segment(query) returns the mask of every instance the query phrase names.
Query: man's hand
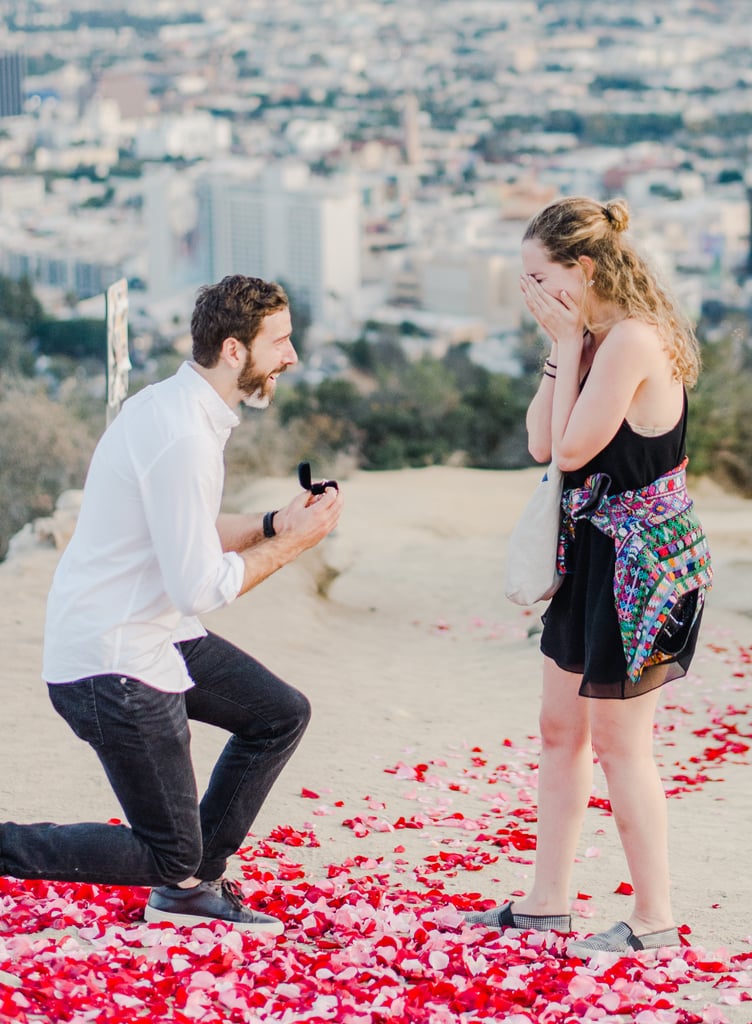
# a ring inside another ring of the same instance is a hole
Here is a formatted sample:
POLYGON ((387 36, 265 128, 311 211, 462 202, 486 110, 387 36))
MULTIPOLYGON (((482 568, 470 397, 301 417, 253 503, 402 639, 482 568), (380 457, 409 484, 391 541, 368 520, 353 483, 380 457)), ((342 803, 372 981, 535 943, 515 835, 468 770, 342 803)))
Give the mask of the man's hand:
POLYGON ((307 491, 299 494, 287 505, 277 511, 274 517, 275 536, 264 539, 239 552, 245 564, 245 575, 239 594, 243 594, 325 538, 337 526, 343 507, 343 500, 340 490, 328 486, 322 494, 314 495, 307 491))
POLYGON ((312 494, 307 491, 298 495, 286 506, 278 511, 274 518, 274 527, 278 537, 296 543, 299 547, 299 553, 317 544, 335 528, 342 512, 343 502, 339 489, 328 486, 322 494, 312 494))

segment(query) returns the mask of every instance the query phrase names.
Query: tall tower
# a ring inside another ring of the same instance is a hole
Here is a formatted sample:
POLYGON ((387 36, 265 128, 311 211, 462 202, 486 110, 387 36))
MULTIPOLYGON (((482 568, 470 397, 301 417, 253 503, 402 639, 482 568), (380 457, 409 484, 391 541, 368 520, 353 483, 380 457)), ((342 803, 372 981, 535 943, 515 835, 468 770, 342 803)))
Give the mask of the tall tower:
POLYGON ((16 52, 2 52, 0 56, 0 117, 18 116, 23 113, 24 99, 24 82, 26 70, 26 60, 23 54, 16 52))
POLYGON ((201 261, 198 251, 199 224, 195 181, 191 170, 180 172, 164 167, 159 167, 142 177, 143 216, 147 237, 148 282, 150 298, 160 301, 189 286, 204 280, 206 267, 201 261))
POLYGON ((410 93, 404 96, 402 114, 403 149, 405 161, 408 165, 415 166, 422 163, 422 152, 420 136, 420 110, 417 98, 414 94, 410 93))
POLYGON ((304 165, 273 165, 254 178, 221 170, 209 175, 201 191, 202 221, 209 248, 210 276, 214 281, 228 274, 241 273, 284 282, 299 302, 307 307, 314 323, 335 332, 345 328, 360 286, 360 192, 349 178, 319 179, 312 176, 304 165))

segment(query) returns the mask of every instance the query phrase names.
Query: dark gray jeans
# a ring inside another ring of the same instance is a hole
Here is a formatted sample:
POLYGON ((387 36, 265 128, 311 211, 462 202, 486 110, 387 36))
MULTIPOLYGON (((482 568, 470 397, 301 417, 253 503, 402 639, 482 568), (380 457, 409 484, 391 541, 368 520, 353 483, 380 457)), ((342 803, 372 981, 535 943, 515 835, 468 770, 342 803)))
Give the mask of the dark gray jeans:
POLYGON ((253 658, 214 634, 178 645, 196 686, 183 694, 164 693, 130 677, 103 675, 48 687, 52 703, 78 736, 95 749, 130 826, 95 823, 65 824, 0 824, 0 874, 21 878, 131 885, 174 884, 193 875, 209 881, 222 876, 228 859, 242 844, 271 787, 301 739, 310 718, 308 698, 272 674, 253 658), (216 725, 232 734, 214 768, 205 794, 199 802, 190 752, 189 719, 216 725))

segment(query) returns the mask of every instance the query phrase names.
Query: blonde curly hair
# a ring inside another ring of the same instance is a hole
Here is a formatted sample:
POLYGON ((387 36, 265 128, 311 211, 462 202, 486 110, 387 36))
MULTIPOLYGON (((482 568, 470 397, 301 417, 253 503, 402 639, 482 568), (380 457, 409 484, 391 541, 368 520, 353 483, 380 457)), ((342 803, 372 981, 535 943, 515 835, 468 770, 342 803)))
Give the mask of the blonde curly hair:
MULTIPOLYGON (((574 267, 584 255, 593 261, 594 270, 592 284, 595 295, 605 303, 617 308, 621 314, 652 324, 661 337, 677 378, 690 387, 696 383, 700 368, 700 349, 693 327, 665 286, 659 281, 647 262, 635 249, 625 235, 631 217, 625 199, 618 198, 602 203, 587 197, 574 196, 557 199, 533 217, 526 228, 523 240, 536 240, 543 246, 552 262, 574 267)), ((586 314, 586 327, 592 331, 609 329, 621 316, 608 323, 589 322, 586 314)))

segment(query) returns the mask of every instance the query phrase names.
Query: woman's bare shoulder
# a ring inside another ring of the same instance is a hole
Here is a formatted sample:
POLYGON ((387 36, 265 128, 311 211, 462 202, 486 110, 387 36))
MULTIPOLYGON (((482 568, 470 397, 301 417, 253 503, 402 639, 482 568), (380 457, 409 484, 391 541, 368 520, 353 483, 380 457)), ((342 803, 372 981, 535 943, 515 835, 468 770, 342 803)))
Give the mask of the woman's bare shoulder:
POLYGON ((663 433, 674 426, 681 412, 684 390, 673 374, 669 357, 659 331, 654 325, 635 319, 625 319, 614 326, 601 345, 605 373, 621 366, 626 376, 633 376, 637 385, 625 417, 634 431, 651 436, 663 433))
POLYGON ((603 342, 616 339, 621 340, 634 339, 638 340, 647 339, 653 341, 661 339, 657 326, 640 319, 628 317, 616 322, 610 329, 603 342))
POLYGON ((608 332, 599 346, 599 355, 610 359, 623 358, 625 354, 629 354, 630 358, 637 357, 648 358, 653 355, 659 357, 663 352, 661 337, 657 328, 653 325, 641 320, 630 318, 625 318, 614 325, 608 332))

